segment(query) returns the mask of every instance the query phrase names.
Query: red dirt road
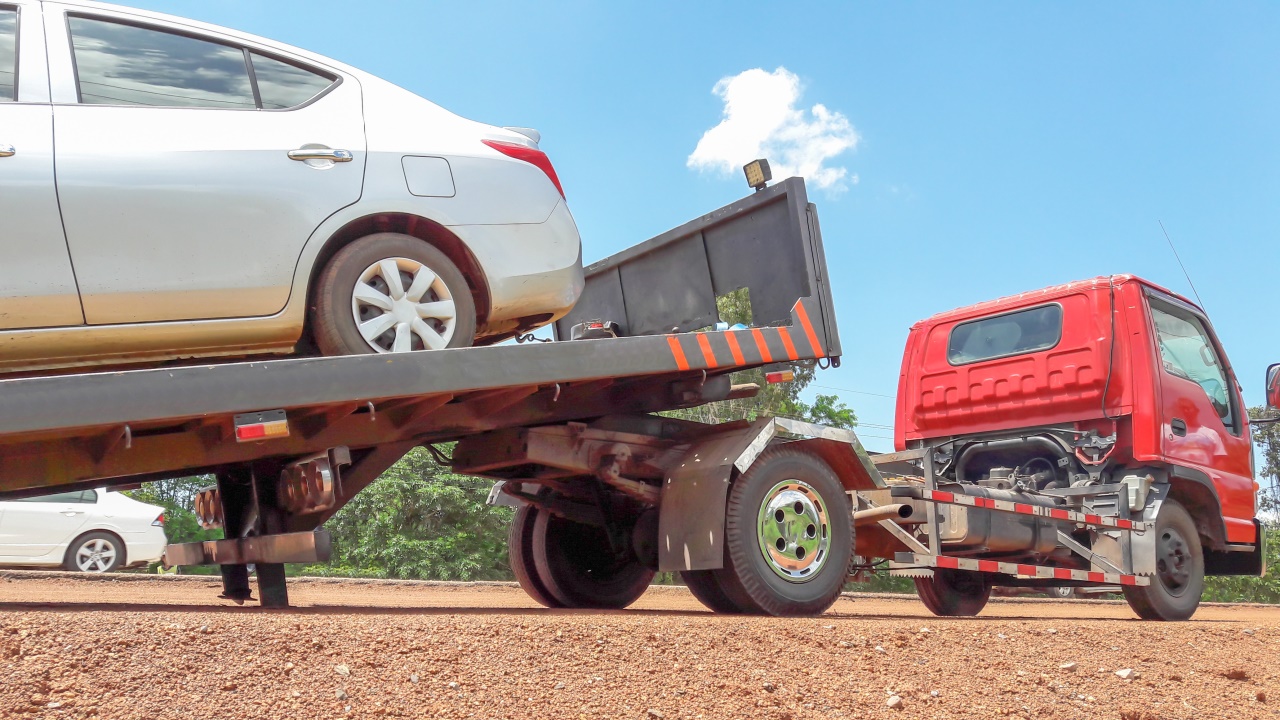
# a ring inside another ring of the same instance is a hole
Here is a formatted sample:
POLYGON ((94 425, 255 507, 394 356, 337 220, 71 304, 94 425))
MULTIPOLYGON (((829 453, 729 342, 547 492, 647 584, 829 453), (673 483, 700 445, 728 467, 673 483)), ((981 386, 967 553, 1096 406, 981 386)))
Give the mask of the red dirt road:
POLYGON ((292 582, 293 609, 268 611, 218 601, 218 582, 199 578, 95 577, 15 572, 0 573, 0 718, 33 718, 482 718, 1110 718, 1129 720, 1280 717, 1280 607, 1205 606, 1191 623, 1166 624, 1138 622, 1124 604, 1101 602, 994 601, 979 619, 939 620, 913 600, 884 597, 843 599, 821 618, 799 619, 712 616, 681 588, 654 588, 627 612, 545 611, 512 586, 317 580, 292 582))

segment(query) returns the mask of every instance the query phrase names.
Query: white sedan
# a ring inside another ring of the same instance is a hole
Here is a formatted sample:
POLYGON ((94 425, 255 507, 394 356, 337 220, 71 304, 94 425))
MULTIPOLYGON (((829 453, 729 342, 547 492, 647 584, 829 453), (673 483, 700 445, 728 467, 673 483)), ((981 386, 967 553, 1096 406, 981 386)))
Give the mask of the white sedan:
POLYGON ((0 372, 121 363, 153 363, 201 357, 301 353, 336 355, 434 350, 497 342, 550 323, 570 310, 583 288, 580 237, 556 172, 532 129, 498 127, 465 119, 403 89, 337 61, 267 39, 185 19, 82 0, 0 0, 0 347, 0 372))
POLYGON ((142 566, 160 559, 167 541, 164 529, 163 508, 136 501, 120 493, 101 490, 76 490, 18 500, 0 501, 0 566, 64 567, 68 570, 86 572, 105 572, 127 567, 142 566))

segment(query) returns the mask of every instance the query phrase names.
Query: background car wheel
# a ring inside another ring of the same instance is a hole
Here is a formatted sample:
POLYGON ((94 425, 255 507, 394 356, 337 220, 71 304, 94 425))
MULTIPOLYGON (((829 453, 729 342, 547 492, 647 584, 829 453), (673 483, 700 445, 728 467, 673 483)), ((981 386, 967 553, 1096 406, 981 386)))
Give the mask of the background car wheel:
POLYGON ((379 233, 356 240, 337 253, 323 269, 316 285, 312 321, 316 345, 324 355, 331 356, 469 347, 475 339, 476 313, 470 289, 461 272, 440 250, 417 238, 397 233, 379 233))
POLYGON ((764 452, 732 485, 726 509, 725 568, 712 571, 727 599, 744 612, 784 616, 821 614, 836 601, 843 587, 853 549, 853 525, 848 497, 842 484, 822 460, 806 452, 781 446, 764 452))
POLYGON ((1194 522, 1188 512, 1175 500, 1165 500, 1161 506, 1155 522, 1156 541, 1156 572, 1148 586, 1123 586, 1123 593, 1129 605, 1141 618, 1151 620, 1185 620, 1190 618, 1198 607, 1204 588, 1204 559, 1199 535, 1194 522))
POLYGON ((125 548, 123 542, 115 536, 105 532, 93 532, 76 539, 69 548, 63 565, 67 570, 85 572, 99 573, 112 571, 121 566, 125 559, 125 548))
POLYGON ((978 614, 988 602, 992 589, 988 576, 982 573, 937 568, 932 578, 914 578, 918 596, 929 611, 938 616, 973 616, 978 614))
POLYGON ((1045 594, 1051 598, 1060 599, 1070 599, 1075 597, 1075 589, 1072 587, 1066 587, 1060 586, 1058 587, 1052 587, 1047 589, 1045 594))

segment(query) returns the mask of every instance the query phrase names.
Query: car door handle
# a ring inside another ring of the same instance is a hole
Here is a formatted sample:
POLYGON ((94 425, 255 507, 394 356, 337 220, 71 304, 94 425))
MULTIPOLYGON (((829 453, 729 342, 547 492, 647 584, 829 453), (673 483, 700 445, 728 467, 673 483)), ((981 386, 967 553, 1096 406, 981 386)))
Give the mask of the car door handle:
POLYGON ((0 157, 10 157, 15 155, 16 153, 15 147, 9 144, 0 143, 0 157))
POLYGON ((353 155, 350 151, 341 149, 313 148, 300 148, 302 149, 291 150, 287 153, 289 158, 296 161, 317 160, 328 160, 334 162, 349 162, 353 160, 353 155))
POLYGON ((78 515, 85 514, 81 511, 67 509, 60 512, 64 515, 68 517, 72 517, 78 515))
POLYGON ((1187 433, 1187 426, 1185 421, 1180 418, 1173 418, 1170 424, 1171 430, 1174 435, 1181 437, 1185 437, 1187 433))

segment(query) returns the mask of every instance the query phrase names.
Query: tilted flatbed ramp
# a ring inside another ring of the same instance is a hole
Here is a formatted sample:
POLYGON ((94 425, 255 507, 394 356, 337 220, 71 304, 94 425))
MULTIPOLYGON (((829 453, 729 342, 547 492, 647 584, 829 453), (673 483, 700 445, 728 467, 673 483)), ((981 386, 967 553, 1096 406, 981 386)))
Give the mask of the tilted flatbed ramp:
POLYGON ((729 396, 728 372, 772 363, 837 358, 840 351, 815 208, 808 203, 802 180, 789 179, 589 267, 584 298, 556 328, 561 339, 575 321, 594 318, 618 322, 624 337, 338 358, 299 358, 0 380, 0 497, 19 497, 63 489, 128 483, 206 473, 268 459, 282 464, 339 446, 349 447, 353 462, 342 478, 347 500, 414 445, 454 440, 494 429, 542 425, 617 413, 642 413, 692 406, 729 396), (694 333, 715 323, 715 296, 747 287, 757 328, 694 333), (289 436, 251 442, 236 442, 236 414, 285 410, 289 436))

